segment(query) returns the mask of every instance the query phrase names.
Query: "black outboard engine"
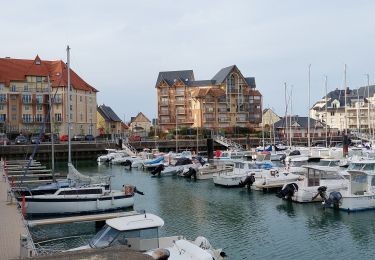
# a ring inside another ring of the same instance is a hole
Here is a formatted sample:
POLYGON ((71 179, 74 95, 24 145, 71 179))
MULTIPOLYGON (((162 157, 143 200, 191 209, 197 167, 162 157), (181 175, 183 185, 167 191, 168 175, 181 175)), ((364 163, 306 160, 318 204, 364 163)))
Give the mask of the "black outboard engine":
POLYGON ((340 202, 342 198, 342 194, 340 192, 334 191, 332 192, 331 192, 328 198, 329 199, 325 199, 324 204, 325 208, 326 206, 330 207, 332 204, 333 208, 334 208, 338 209, 340 205, 340 202))
POLYGON ((324 200, 326 200, 326 195, 327 187, 325 186, 321 186, 319 187, 318 187, 317 191, 318 191, 316 195, 313 198, 312 196, 312 200, 314 200, 319 196, 324 200))
POLYGON ((289 156, 301 155, 301 154, 299 150, 295 150, 291 152, 290 151, 289 156))
POLYGON ((163 164, 161 164, 159 165, 150 173, 154 175, 157 174, 160 176, 161 173, 164 169, 165 168, 163 164))
POLYGON ((191 178, 193 175, 194 180, 198 179, 197 178, 197 174, 196 169, 192 168, 193 167, 189 167, 189 171, 183 174, 185 175, 182 175, 186 178, 191 178))
POLYGON ((292 183, 288 184, 280 191, 276 194, 277 197, 282 198, 290 199, 298 189, 298 185, 295 183, 292 183))
POLYGON ((124 165, 122 166, 129 167, 130 170, 132 167, 132 162, 129 160, 127 160, 121 164, 124 165))
POLYGON ((255 181, 255 179, 254 175, 249 175, 251 176, 247 176, 244 181, 240 181, 239 186, 239 187, 243 187, 247 186, 248 189, 250 189, 250 188, 255 181))

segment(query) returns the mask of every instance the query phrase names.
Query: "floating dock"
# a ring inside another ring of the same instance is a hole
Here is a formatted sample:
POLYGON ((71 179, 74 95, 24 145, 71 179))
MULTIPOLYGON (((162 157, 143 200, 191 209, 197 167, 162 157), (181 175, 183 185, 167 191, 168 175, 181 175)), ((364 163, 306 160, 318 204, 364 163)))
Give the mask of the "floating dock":
POLYGON ((0 183, 0 218, 1 222, 0 229, 0 259, 18 259, 21 255, 21 243, 27 243, 26 247, 28 252, 23 251, 23 255, 32 256, 36 254, 30 234, 23 218, 14 199, 12 204, 10 201, 11 196, 9 180, 5 175, 3 165, 0 165, 0 173, 2 177, 0 183))

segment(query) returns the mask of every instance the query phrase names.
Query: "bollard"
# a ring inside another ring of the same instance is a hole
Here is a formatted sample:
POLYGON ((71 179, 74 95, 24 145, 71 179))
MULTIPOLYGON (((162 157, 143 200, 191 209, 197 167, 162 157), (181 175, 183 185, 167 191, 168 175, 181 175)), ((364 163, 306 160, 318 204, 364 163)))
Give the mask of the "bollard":
POLYGON ((20 257, 23 258, 27 258, 28 256, 28 240, 27 235, 21 234, 20 237, 20 257))

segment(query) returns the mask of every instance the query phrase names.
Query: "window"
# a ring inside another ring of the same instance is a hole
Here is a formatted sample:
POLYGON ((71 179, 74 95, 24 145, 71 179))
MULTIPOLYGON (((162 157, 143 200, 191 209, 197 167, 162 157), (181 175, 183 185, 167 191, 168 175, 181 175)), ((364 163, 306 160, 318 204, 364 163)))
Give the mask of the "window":
POLYGON ((25 85, 24 88, 24 92, 28 92, 29 90, 28 85, 25 85))
POLYGON ((92 103, 92 97, 90 97, 89 100, 90 103, 92 103))
POLYGON ((37 111, 42 111, 43 109, 43 105, 39 105, 38 103, 37 107, 37 111))
POLYGON ((80 102, 82 102, 82 96, 78 97, 80 98, 80 102))
POLYGON ((32 122, 32 115, 30 114, 23 114, 22 117, 23 122, 28 123, 32 122))
POLYGON ((0 102, 6 102, 6 94, 0 94, 0 102))
POLYGON ((60 122, 62 121, 62 118, 61 113, 56 113, 55 116, 55 121, 60 122))
POLYGON ((43 122, 43 115, 41 114, 37 114, 36 117, 36 122, 43 122))
POLYGON ((70 120, 73 120, 73 115, 74 114, 70 113, 70 120))
POLYGON ((72 101, 72 95, 70 95, 70 101, 72 101))
POLYGON ((4 106, 2 105, 0 105, 0 110, 1 112, 4 108, 4 106))
POLYGON ((5 122, 6 120, 6 114, 0 114, 0 122, 5 122))
POLYGON ((330 112, 330 114, 331 116, 335 116, 335 112, 330 112))
POLYGON ((42 104, 43 102, 43 95, 36 95, 36 100, 38 104, 42 104))
POLYGON ((17 120, 17 116, 14 114, 12 114, 12 120, 15 121, 17 120))
POLYGON ((42 82, 42 77, 40 76, 36 76, 36 82, 42 82))
POLYGON ((30 95, 22 95, 23 104, 24 103, 31 103, 32 101, 32 96, 30 95))
POLYGON ((12 85, 11 88, 10 92, 11 91, 12 92, 16 92, 16 85, 12 85))
POLYGON ((17 97, 14 95, 12 95, 10 96, 11 100, 16 100, 17 97))
POLYGON ((17 108, 16 110, 16 105, 12 105, 11 107, 11 111, 16 112, 17 108))
POLYGON ((0 83, 0 91, 3 91, 4 89, 4 83, 0 83))
POLYGON ((80 116, 80 120, 83 121, 83 115, 81 111, 80 116))
POLYGON ((73 105, 70 105, 70 111, 74 110, 73 109, 73 105))
POLYGON ((29 111, 30 110, 30 106, 29 105, 25 105, 24 108, 25 111, 29 111))

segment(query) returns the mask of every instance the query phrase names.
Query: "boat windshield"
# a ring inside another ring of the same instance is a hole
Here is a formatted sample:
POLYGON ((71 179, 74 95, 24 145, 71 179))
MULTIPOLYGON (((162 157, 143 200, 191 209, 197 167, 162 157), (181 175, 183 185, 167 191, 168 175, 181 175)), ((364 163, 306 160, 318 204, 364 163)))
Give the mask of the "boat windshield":
POLYGON ((363 166, 363 164, 361 163, 352 163, 348 166, 348 170, 361 170, 363 166))
POLYGON ((107 225, 105 225, 91 240, 89 243, 90 247, 95 248, 104 248, 109 246, 114 240, 118 235, 121 232, 107 225))
POLYGON ((317 165, 320 166, 330 166, 330 162, 332 161, 321 160, 317 165))

